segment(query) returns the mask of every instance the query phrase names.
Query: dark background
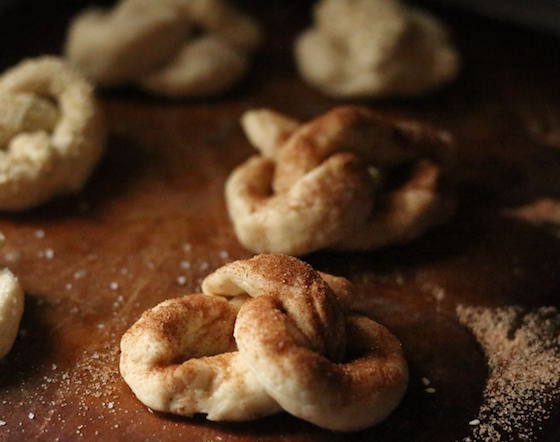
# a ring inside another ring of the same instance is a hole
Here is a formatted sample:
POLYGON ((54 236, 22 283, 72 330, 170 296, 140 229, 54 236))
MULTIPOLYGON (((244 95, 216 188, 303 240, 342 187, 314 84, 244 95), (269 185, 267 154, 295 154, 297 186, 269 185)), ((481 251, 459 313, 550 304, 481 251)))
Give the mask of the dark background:
MULTIPOLYGON (((33 56, 45 53, 57 54, 61 52, 66 28, 72 16, 86 7, 94 5, 108 6, 114 4, 116 0, 58 0, 54 1, 34 0, 0 0, 0 33, 3 43, 0 53, 0 67, 4 68, 15 63, 25 56, 33 56)), ((512 23, 511 30, 514 34, 530 27, 538 33, 556 33, 560 36, 560 0, 410 0, 409 2, 429 9, 446 20, 452 29, 457 22, 457 17, 462 17, 466 22, 481 18, 490 24, 495 23, 500 26, 512 23)), ((293 29, 294 25, 302 29, 309 23, 313 0, 272 0, 261 3, 244 0, 234 2, 247 12, 259 15, 259 10, 279 10, 281 14, 269 14, 289 18, 290 22, 285 24, 287 28, 293 29)), ((291 46, 291 40, 286 40, 286 44, 291 46)))

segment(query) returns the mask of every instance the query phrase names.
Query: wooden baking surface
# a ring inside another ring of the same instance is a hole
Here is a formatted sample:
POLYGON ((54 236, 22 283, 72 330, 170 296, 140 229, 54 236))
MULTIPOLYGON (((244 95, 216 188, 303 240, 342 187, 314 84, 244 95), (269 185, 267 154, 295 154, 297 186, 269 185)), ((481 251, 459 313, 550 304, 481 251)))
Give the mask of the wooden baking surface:
MULTIPOLYGON (((471 334, 457 323, 454 311, 457 303, 493 305, 560 305, 560 242, 542 230, 502 216, 502 210, 544 196, 560 197, 560 151, 546 145, 542 134, 531 135, 526 126, 532 121, 548 121, 550 132, 559 118, 560 89, 559 40, 473 17, 440 10, 454 30, 465 61, 464 73, 454 85, 425 99, 366 103, 390 115, 411 117, 451 130, 457 139, 459 210, 451 223, 409 246, 362 254, 321 252, 304 258, 318 269, 349 277, 356 285, 366 310, 401 338, 411 371, 410 385, 401 407, 384 423, 360 434, 342 435, 327 432, 285 414, 244 424, 215 424, 200 418, 177 418, 151 412, 138 402, 117 373, 119 337, 146 309, 167 298, 195 292, 204 276, 227 261, 252 256, 237 243, 225 210, 222 186, 231 169, 253 153, 237 122, 243 110, 266 105, 304 119, 316 115, 337 104, 304 85, 296 76, 291 57, 291 38, 306 24, 308 3, 278 1, 245 3, 266 24, 267 42, 247 80, 223 99, 172 102, 156 99, 129 90, 101 95, 111 134, 106 155, 82 194, 57 200, 39 209, 20 215, 0 214, 0 230, 7 236, 7 245, 0 255, 0 266, 8 266, 18 275, 27 295, 21 333, 11 353, 0 364, 0 418, 7 423, 0 427, 0 440, 172 440, 316 440, 453 441, 469 434, 469 421, 476 416, 487 371, 484 355, 471 334), (426 394, 420 377, 429 377, 437 393, 426 394), (186 277, 185 285, 178 284, 178 276, 186 277)), ((0 58, 3 68, 26 56, 58 51, 72 6, 54 14, 35 1, 34 5, 0 18, 4 44, 0 58)), ((547 441, 557 429, 551 418, 540 437, 547 441)))

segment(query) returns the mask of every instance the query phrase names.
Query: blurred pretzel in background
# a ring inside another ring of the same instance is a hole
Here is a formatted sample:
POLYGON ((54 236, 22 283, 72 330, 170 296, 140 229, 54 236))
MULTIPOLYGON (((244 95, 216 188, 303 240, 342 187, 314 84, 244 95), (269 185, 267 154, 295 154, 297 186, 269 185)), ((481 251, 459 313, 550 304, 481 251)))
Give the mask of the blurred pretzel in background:
POLYGON ((454 79, 460 68, 460 57, 451 43, 445 26, 430 14, 417 8, 408 6, 399 0, 320 0, 314 8, 315 24, 298 37, 295 46, 295 58, 302 77, 325 94, 337 97, 360 97, 415 96, 423 94, 454 79))
POLYGON ((172 97, 190 97, 217 94, 225 91, 241 79, 248 69, 252 53, 258 48, 262 40, 260 27, 254 20, 238 11, 223 0, 121 0, 112 10, 94 9, 87 10, 76 17, 70 26, 65 47, 65 55, 94 82, 102 86, 115 86, 134 83, 156 95, 172 97))
POLYGON ((165 301, 147 312, 122 336, 120 372, 139 400, 153 409, 189 416, 205 412, 209 420, 248 420, 283 411, 333 431, 355 431, 374 425, 388 416, 401 401, 408 383, 408 370, 399 341, 383 326, 364 316, 351 313, 353 286, 343 278, 321 274, 297 259, 283 255, 260 255, 251 259, 228 264, 208 276, 203 283, 204 295, 196 294, 165 301))
POLYGON ((45 56, 35 59, 27 60, 10 69, 0 77, 0 210, 16 211, 34 207, 55 196, 80 191, 102 154, 105 142, 105 128, 101 111, 95 100, 93 89, 83 75, 64 61, 54 57, 45 56))
POLYGON ((254 252, 275 252, 299 255, 325 248, 348 250, 369 250, 393 244, 405 243, 421 235, 430 228, 447 220, 453 211, 453 199, 442 177, 441 165, 449 151, 450 134, 412 122, 390 122, 364 107, 349 106, 336 108, 313 120, 304 124, 270 110, 254 110, 243 114, 242 124, 249 141, 260 152, 235 169, 228 179, 225 190, 228 209, 238 238, 245 247, 254 252))

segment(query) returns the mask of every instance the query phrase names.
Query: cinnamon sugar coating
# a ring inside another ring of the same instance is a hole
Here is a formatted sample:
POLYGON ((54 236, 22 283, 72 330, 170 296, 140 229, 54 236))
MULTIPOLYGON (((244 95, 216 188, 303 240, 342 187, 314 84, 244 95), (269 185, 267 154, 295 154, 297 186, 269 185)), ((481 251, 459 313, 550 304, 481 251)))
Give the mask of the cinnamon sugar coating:
POLYGON ((453 201, 447 187, 443 185, 441 161, 448 151, 450 135, 413 122, 390 122, 364 107, 349 106, 336 108, 307 123, 297 125, 296 121, 269 110, 248 111, 241 120, 248 138, 261 155, 254 156, 233 171, 226 184, 226 203, 238 238, 245 247, 254 252, 275 252, 299 255, 325 248, 349 250, 369 250, 389 245, 407 242, 421 235, 428 229, 445 221, 453 212, 453 201))
POLYGON ((350 314, 353 288, 347 280, 329 275, 323 276, 301 261, 284 255, 260 255, 248 260, 230 263, 212 273, 203 282, 204 295, 196 294, 165 301, 147 312, 122 336, 120 372, 139 400, 153 409, 189 416, 204 412, 210 420, 248 420, 283 410, 322 427, 337 431, 359 430, 380 422, 398 405, 407 387, 408 370, 399 341, 384 327, 364 316, 350 314))

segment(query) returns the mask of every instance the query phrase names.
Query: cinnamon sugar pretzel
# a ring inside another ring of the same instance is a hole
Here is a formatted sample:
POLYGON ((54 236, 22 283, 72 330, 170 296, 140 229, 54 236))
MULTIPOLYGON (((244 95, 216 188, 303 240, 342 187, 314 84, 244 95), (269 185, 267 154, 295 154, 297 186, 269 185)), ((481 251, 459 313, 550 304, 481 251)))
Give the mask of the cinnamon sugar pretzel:
POLYGON ((248 420, 283 410, 322 427, 337 431, 354 431, 373 425, 385 418, 400 402, 408 382, 408 372, 400 344, 384 327, 366 317, 349 313, 352 300, 352 285, 342 278, 321 274, 295 258, 282 255, 260 255, 249 260, 230 263, 211 274, 203 282, 204 295, 198 294, 165 301, 147 312, 124 334, 121 343, 121 373, 138 398, 145 404, 155 409, 189 416, 195 413, 206 413, 210 420, 248 420))
POLYGON ((261 38, 259 26, 249 17, 240 13, 223 0, 122 0, 111 10, 92 9, 84 12, 74 19, 69 29, 65 49, 66 56, 97 84, 108 86, 135 83, 154 94, 172 97, 201 96, 223 92, 240 80, 249 67, 250 54, 259 46, 261 38))
POLYGON ((92 87, 79 72, 60 59, 53 56, 27 60, 5 72, 0 78, 0 210, 21 210, 36 206, 57 195, 80 191, 103 152, 105 140, 105 130, 101 112, 95 100, 92 87))
POLYGON ((226 202, 238 238, 243 245, 254 252, 276 252, 299 255, 328 247, 347 250, 366 250, 411 241, 433 226, 445 221, 452 212, 452 199, 442 185, 442 171, 439 158, 445 156, 450 135, 410 122, 390 123, 366 108, 351 106, 337 108, 305 124, 268 110, 249 111, 242 117, 242 124, 249 140, 260 152, 233 171, 226 184, 226 202))

